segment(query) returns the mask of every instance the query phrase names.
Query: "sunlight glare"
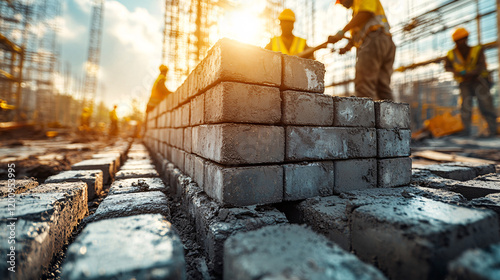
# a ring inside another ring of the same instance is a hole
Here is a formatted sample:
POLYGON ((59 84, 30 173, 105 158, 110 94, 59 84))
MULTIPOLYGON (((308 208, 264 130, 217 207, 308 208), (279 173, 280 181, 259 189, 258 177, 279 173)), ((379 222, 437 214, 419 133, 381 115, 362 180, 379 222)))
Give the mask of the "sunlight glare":
POLYGON ((238 9, 233 11, 227 12, 220 23, 221 36, 236 40, 241 42, 250 44, 257 45, 261 42, 265 32, 263 20, 255 13, 241 9, 238 9))

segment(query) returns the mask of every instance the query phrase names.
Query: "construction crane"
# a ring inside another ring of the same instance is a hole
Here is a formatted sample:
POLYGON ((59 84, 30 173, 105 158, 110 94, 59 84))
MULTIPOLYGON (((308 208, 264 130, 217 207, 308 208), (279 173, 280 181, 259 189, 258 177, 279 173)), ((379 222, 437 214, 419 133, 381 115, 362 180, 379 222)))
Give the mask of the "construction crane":
POLYGON ((104 0, 94 0, 92 10, 90 26, 88 57, 86 64, 86 69, 84 87, 84 91, 83 106, 93 107, 97 89, 98 79, 98 74, 100 62, 100 57, 102 36, 102 32, 104 9, 104 0))

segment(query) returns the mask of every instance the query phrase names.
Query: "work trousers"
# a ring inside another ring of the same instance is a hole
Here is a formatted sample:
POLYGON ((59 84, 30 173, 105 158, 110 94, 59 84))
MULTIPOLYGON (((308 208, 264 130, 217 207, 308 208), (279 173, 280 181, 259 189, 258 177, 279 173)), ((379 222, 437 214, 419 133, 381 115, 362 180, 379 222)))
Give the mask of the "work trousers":
POLYGON ((462 100, 461 112, 461 116, 465 131, 469 136, 471 132, 471 117, 473 105, 473 96, 477 98, 479 110, 486 121, 487 122, 490 135, 496 135, 496 115, 492 96, 490 93, 490 88, 488 82, 482 76, 472 81, 460 83, 460 92, 462 100))
POLYGON ((366 36, 361 45, 357 50, 357 56, 355 80, 355 94, 359 97, 370 97, 376 100, 393 100, 392 88, 390 88, 391 78, 393 71, 393 66, 395 58, 396 47, 391 36, 384 33, 382 29, 371 32, 366 36))

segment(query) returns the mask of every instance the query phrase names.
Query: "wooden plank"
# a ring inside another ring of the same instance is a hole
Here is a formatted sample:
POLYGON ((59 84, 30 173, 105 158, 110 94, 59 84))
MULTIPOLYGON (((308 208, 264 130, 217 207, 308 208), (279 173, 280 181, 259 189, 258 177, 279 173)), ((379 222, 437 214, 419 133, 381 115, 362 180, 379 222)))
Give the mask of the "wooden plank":
POLYGON ((478 163, 493 164, 497 164, 497 162, 489 160, 482 159, 462 156, 443 153, 429 150, 424 151, 414 152, 411 154, 414 156, 432 160, 436 161, 449 162, 463 162, 478 163))

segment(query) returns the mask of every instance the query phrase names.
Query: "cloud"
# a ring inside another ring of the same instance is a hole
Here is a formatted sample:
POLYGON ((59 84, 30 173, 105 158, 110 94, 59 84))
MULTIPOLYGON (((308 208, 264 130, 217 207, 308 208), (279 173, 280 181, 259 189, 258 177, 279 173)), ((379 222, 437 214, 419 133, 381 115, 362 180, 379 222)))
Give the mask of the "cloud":
POLYGON ((88 14, 90 14, 91 9, 93 2, 92 0, 74 0, 82 11, 88 14))
POLYGON ((58 23, 59 28, 60 27, 58 35, 60 39, 64 41, 69 40, 76 40, 76 39, 80 40, 85 33, 87 28, 86 25, 76 23, 72 18, 66 15, 63 17, 59 17, 55 19, 58 23))

